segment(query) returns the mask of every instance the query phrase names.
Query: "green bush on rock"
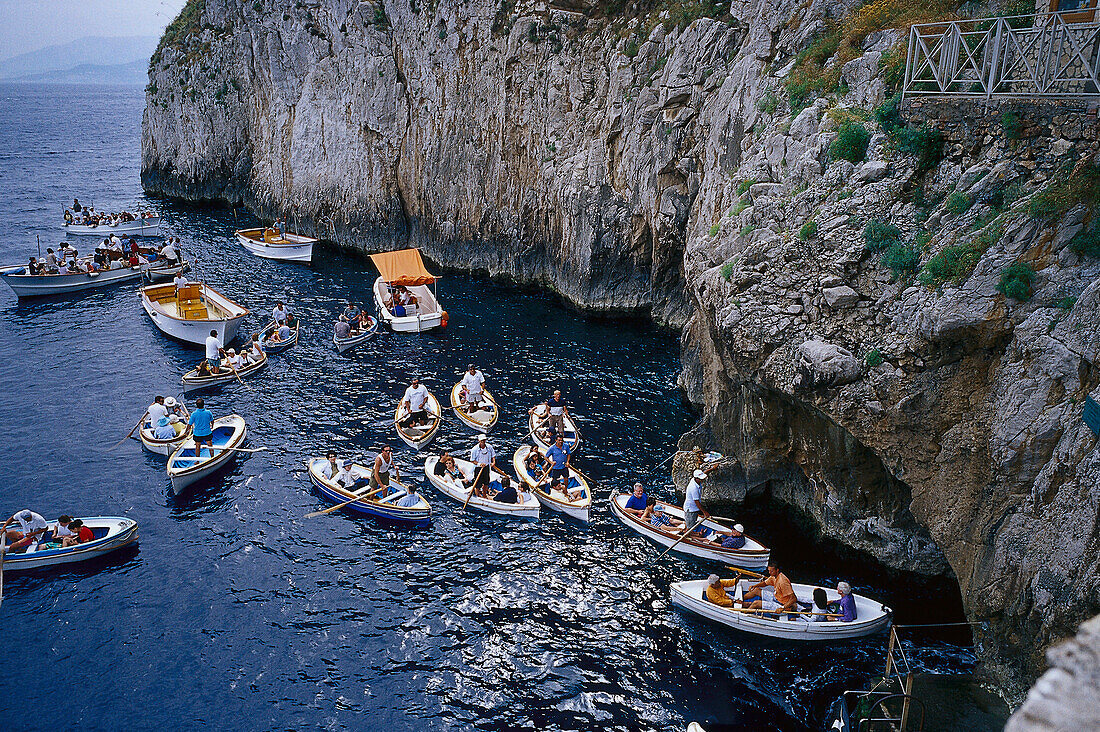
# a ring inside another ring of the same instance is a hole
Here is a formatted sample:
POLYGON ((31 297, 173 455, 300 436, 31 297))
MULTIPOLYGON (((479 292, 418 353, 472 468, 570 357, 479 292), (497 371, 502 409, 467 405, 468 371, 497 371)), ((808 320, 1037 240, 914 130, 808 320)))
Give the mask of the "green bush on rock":
POLYGON ((829 150, 830 158, 834 160, 843 159, 855 163, 862 162, 866 157, 866 153, 870 138, 870 133, 862 123, 854 120, 850 120, 843 123, 838 130, 837 136, 830 145, 829 150))
POLYGON ((1022 302, 1027 300, 1031 297, 1033 284, 1035 277, 1035 271, 1027 263, 1017 262, 1005 269, 1001 276, 996 289, 1006 296, 1022 302))

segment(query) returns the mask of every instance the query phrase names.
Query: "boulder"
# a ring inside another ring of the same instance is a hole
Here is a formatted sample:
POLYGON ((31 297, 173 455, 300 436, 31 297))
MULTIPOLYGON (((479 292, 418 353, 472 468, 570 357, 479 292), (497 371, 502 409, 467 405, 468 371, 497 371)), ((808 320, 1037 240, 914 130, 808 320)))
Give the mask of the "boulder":
POLYGON ((798 365, 799 377, 799 386, 806 389, 811 389, 823 386, 837 386, 853 382, 862 376, 862 365, 851 352, 837 345, 820 340, 810 340, 802 343, 798 349, 799 361, 798 365))
POLYGON ((822 289, 823 296, 828 306, 832 308, 842 308, 851 307, 857 304, 860 298, 859 293, 847 285, 842 285, 834 287, 826 287, 822 289))

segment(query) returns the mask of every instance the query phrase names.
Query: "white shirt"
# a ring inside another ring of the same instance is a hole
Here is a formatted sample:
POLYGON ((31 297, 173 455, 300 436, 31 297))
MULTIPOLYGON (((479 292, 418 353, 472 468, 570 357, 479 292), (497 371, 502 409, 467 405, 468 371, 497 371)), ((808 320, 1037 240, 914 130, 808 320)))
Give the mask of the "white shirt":
POLYGON ((329 460, 325 460, 321 469, 322 475, 327 479, 332 479, 332 464, 329 460))
POLYGON ((167 259, 177 259, 177 253, 174 247, 170 244, 166 244, 160 251, 160 254, 167 259))
POLYGON ((400 507, 415 507, 420 503, 420 499, 417 493, 408 493, 397 501, 397 505, 400 507))
POLYGON ((217 337, 212 335, 207 337, 205 341, 205 351, 207 359, 217 359, 219 356, 219 352, 221 345, 217 337))
POLYGON ((428 400, 428 391, 423 384, 419 384, 415 387, 410 385, 406 390, 404 394, 403 400, 408 402, 410 411, 419 411, 424 410, 428 400))
POLYGON ((485 380, 481 371, 477 370, 474 374, 470 374, 467 370, 463 377, 461 383, 466 389, 469 396, 479 396, 482 391, 482 386, 485 380))
POLYGON ((477 466, 488 465, 495 459, 495 450, 487 443, 483 449, 479 444, 474 446, 471 451, 470 456, 471 461, 477 466))
POLYGON ((72 531, 67 528, 62 526, 59 523, 54 526, 53 534, 55 538, 62 538, 76 535, 72 531))
POLYGON ((173 281, 174 287, 179 288, 188 285, 188 279, 181 274, 177 274, 173 281))
POLYGON ((349 487, 362 477, 353 465, 351 468, 345 469, 341 469, 340 473, 336 476, 336 481, 345 487, 349 487))
POLYGON ((258 362, 262 359, 263 355, 263 351, 262 347, 259 342, 253 342, 250 354, 254 362, 258 362))
POLYGON ((31 519, 28 521, 23 519, 22 515, 23 511, 19 511, 14 518, 20 524, 22 533, 25 535, 31 532, 48 528, 46 520, 39 514, 31 512, 31 519))
POLYGON ((287 312, 284 308, 275 307, 272 312, 273 318, 276 322, 280 323, 287 319, 287 312))
POLYGON ((685 500, 683 506, 684 511, 699 512, 699 507, 698 503, 701 499, 701 487, 694 477, 687 485, 685 493, 685 500))
POLYGON ((155 402, 149 406, 148 411, 151 423, 155 426, 160 419, 168 416, 168 408, 161 404, 155 402))
POLYGON ((238 370, 245 366, 245 361, 241 354, 236 354, 225 359, 225 365, 238 370))

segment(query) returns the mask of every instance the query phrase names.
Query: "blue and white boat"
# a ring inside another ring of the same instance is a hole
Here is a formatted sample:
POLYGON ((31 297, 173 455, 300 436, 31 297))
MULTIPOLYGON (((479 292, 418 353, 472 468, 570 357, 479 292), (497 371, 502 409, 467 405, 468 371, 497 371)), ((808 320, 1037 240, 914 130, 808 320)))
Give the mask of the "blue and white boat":
POLYGON ((173 491, 177 496, 187 487, 227 466, 239 454, 237 449, 242 445, 247 435, 247 428, 243 417, 235 414, 215 419, 213 423, 212 442, 214 446, 213 452, 206 446, 202 447, 200 454, 196 457, 195 443, 193 438, 189 439, 173 452, 167 462, 167 473, 171 481, 173 491))
MULTIPOLYGON (((81 519, 84 525, 91 529, 95 536, 94 540, 65 548, 49 543, 42 545, 34 545, 26 551, 14 553, 5 553, 3 559, 3 568, 5 572, 11 571, 28 570, 83 561, 102 556, 135 542, 138 538, 136 521, 123 517, 91 517, 81 519)), ((56 520, 49 522, 51 526, 56 525, 56 520)))
MULTIPOLYGON (((431 522, 431 507, 423 496, 417 495, 418 503, 410 508, 396 505, 397 501, 406 495, 406 491, 395 485, 396 491, 384 498, 363 497, 350 503, 342 509, 354 514, 372 517, 381 520, 413 527, 427 527, 431 522)), ((330 478, 325 477, 324 470, 328 463, 327 458, 315 457, 307 461, 310 479, 315 490, 327 501, 335 505, 346 502, 360 495, 345 489, 330 478)), ((353 468, 364 476, 370 475, 370 468, 356 463, 353 468)))

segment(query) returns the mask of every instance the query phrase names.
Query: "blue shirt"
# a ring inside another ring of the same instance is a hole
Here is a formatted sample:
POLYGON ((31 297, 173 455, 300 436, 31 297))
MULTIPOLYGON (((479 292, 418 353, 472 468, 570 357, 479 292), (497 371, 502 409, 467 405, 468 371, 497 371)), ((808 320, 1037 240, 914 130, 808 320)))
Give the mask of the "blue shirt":
POLYGON ((418 505, 420 501, 419 495, 415 494, 407 494, 398 500, 396 504, 400 507, 413 507, 418 505))
MULTIPOLYGON (((558 448, 555 444, 546 451, 546 458, 550 460, 554 469, 564 469, 566 465, 566 459, 570 452, 570 448, 558 448)), ((645 509, 644 505, 640 508, 645 509)))
POLYGON ((855 601, 852 596, 849 594, 841 596, 840 600, 841 616, 839 620, 843 622, 851 622, 858 619, 855 601))
POLYGON ((641 510, 645 511, 647 500, 647 496, 643 493, 642 497, 638 497, 632 494, 631 495, 626 502, 625 507, 629 509, 641 510))
POLYGON ((699 512, 699 507, 698 503, 701 499, 701 487, 697 481, 693 478, 687 485, 683 510, 686 512, 699 512))
POLYGON ((189 422, 193 429, 193 433, 195 437, 205 437, 212 434, 212 427, 213 417, 210 411, 203 408, 198 408, 192 412, 189 422))
POLYGON ((725 548, 740 549, 744 547, 746 543, 745 537, 743 536, 729 536, 723 540, 722 545, 725 548))

